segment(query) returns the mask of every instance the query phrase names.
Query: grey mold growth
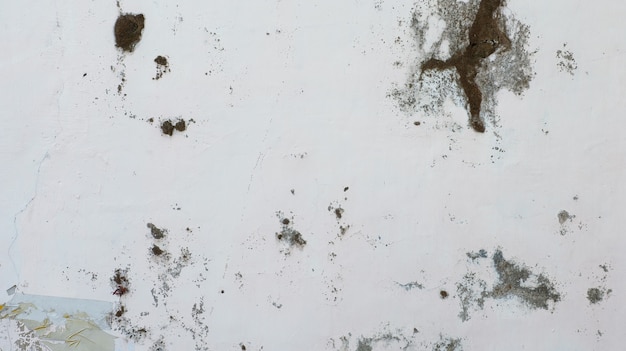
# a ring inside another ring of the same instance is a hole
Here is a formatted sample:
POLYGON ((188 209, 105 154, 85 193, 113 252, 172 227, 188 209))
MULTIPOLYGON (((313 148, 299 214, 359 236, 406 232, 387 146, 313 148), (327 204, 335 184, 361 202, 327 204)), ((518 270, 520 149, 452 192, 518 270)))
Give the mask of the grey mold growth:
POLYGON ((483 308, 486 299, 504 299, 515 297, 532 309, 549 309, 551 300, 554 303, 561 301, 561 296, 551 281, 543 274, 536 275, 527 268, 506 260, 499 249, 494 254, 492 260, 498 279, 490 290, 487 289, 487 282, 477 277, 475 273, 469 273, 464 276, 461 282, 457 283, 457 292, 460 299, 461 309, 459 316, 462 321, 470 320, 470 311, 483 308))
POLYGON ((553 284, 542 274, 536 276, 526 268, 519 266, 504 259, 501 251, 497 250, 493 257, 493 261, 499 278, 499 283, 493 289, 489 296, 496 298, 506 298, 512 296, 517 297, 529 306, 536 309, 539 308, 547 310, 549 306, 548 301, 559 302, 562 297, 556 290, 553 284), (532 287, 524 285, 530 277, 536 277, 537 285, 532 287))

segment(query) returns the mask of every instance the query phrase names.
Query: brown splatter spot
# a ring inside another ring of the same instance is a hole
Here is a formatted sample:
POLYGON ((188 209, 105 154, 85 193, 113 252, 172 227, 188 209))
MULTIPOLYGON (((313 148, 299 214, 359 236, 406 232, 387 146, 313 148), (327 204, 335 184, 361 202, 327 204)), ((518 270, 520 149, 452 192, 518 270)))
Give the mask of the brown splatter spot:
POLYGON ((134 49, 136 44, 140 41, 145 19, 143 14, 123 14, 118 17, 114 26, 114 31, 116 42, 116 46, 127 52, 132 52, 134 49))
POLYGON ((442 299, 446 299, 449 295, 447 291, 445 290, 441 290, 440 292, 440 296, 442 299))

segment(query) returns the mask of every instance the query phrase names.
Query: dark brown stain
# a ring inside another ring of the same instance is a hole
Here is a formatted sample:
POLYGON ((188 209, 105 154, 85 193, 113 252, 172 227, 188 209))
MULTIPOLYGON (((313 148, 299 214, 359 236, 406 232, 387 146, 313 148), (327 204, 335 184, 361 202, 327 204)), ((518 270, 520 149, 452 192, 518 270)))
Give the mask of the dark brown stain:
POLYGON ((130 283, 127 276, 128 270, 126 269, 121 269, 119 268, 114 271, 114 275, 111 279, 111 284, 115 290, 112 294, 120 296, 124 295, 129 292, 129 287, 130 283))
POLYGON ((151 250, 153 254, 158 256, 162 255, 164 251, 159 247, 157 245, 153 245, 153 248, 152 246, 151 250))
POLYGON ((440 296, 442 299, 446 299, 449 295, 447 291, 445 290, 441 290, 440 292, 440 296))
POLYGON ((182 132, 186 130, 187 126, 186 122, 182 119, 180 120, 174 124, 171 120, 167 120, 163 122, 162 121, 161 127, 162 133, 166 135, 172 136, 175 129, 176 131, 182 132))
POLYGON ((474 22, 469 29, 469 45, 464 49, 457 52, 451 57, 445 61, 432 58, 425 62, 421 66, 422 73, 427 70, 443 70, 455 67, 459 76, 459 82, 468 100, 470 116, 470 124, 474 130, 481 133, 485 131, 484 123, 480 116, 482 93, 475 80, 482 60, 493 54, 498 48, 502 47, 506 50, 512 46, 510 40, 503 31, 499 28, 495 12, 502 4, 503 0, 481 0, 474 22))
POLYGON ((171 136, 173 135, 174 127, 171 121, 169 120, 165 121, 164 121, 161 126, 161 129, 164 135, 165 134, 171 136))
POLYGON ((114 31, 116 42, 116 46, 127 52, 132 52, 136 44, 140 41, 145 19, 143 14, 123 14, 118 17, 114 26, 114 31))

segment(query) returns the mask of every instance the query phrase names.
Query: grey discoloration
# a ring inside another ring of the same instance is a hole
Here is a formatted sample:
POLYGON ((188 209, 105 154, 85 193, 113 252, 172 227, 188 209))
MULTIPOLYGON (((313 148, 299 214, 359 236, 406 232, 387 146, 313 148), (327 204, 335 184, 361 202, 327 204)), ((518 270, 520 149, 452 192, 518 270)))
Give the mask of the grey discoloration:
POLYGON ((433 348, 433 351, 463 351, 463 348, 461 343, 461 339, 457 338, 458 339, 448 338, 442 338, 442 340, 435 344, 433 348))
POLYGON ((568 211, 564 210, 560 211, 557 216, 558 220, 561 225, 565 223, 566 221, 571 220, 575 217, 573 216, 571 216, 568 211))
POLYGON ((535 274, 528 268, 505 259, 501 251, 497 250, 491 259, 498 278, 491 289, 487 288, 487 283, 484 279, 480 279, 475 273, 467 273, 457 285, 457 291, 461 305, 459 316, 463 321, 469 320, 471 311, 477 309, 482 309, 486 299, 505 299, 514 297, 532 309, 549 309, 551 303, 558 303, 561 299, 561 295, 556 289, 555 285, 543 274, 535 274))
POLYGON ((414 282, 404 283, 406 284, 396 283, 405 290, 408 291, 414 289, 414 288, 423 289, 424 287, 423 285, 415 281, 414 282))
POLYGON ((394 89, 390 94, 398 103, 401 109, 410 114, 420 111, 432 117, 445 115, 444 102, 450 98, 456 105, 468 107, 470 124, 474 130, 481 132, 485 130, 484 122, 497 123, 495 108, 497 104, 496 97, 498 91, 505 89, 521 95, 528 87, 533 75, 531 67, 531 55, 526 48, 529 36, 529 28, 505 13, 500 0, 470 0, 466 3, 455 0, 426 0, 418 3, 412 17, 411 26, 419 55, 412 65, 409 78, 403 87, 394 89), (442 35, 433 43, 427 42, 427 37, 438 29, 430 26, 438 20, 443 21, 442 35))
POLYGON ((457 293, 459 297, 461 305, 461 310, 458 316, 463 321, 468 321, 471 317, 471 311, 475 309, 482 309, 486 298, 488 294, 486 290, 487 289, 487 285, 485 281, 477 277, 475 273, 467 273, 460 282, 457 283, 457 293))
POLYGON ((589 300, 590 304, 596 304, 602 301, 606 298, 612 293, 612 289, 607 289, 602 287, 598 287, 596 288, 589 288, 587 291, 587 299, 589 300))
POLYGON ((147 223, 147 227, 151 230, 151 234, 154 239, 162 239, 164 238, 167 231, 166 229, 161 229, 157 227, 153 224, 151 223, 147 223))
POLYGON ((486 250, 482 249, 481 249, 477 252, 467 252, 466 254, 470 259, 475 260, 479 258, 487 258, 487 254, 486 250))

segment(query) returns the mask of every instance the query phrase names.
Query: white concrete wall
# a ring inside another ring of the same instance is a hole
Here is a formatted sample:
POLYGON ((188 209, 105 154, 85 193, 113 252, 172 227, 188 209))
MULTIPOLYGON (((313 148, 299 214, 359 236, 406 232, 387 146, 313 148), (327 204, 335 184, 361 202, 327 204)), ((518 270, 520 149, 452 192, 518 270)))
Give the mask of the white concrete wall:
MULTIPOLYGON (((496 96, 497 125, 489 121, 484 135, 467 127, 467 110, 454 97, 445 102, 442 115, 403 111, 390 92, 406 83, 425 56, 410 27, 414 4, 400 1, 121 1, 118 8, 114 1, 8 1, 0 12, 1 42, 0 229, 5 249, 0 258, 0 280, 7 290, 16 284, 16 295, 3 295, 4 313, 26 301, 60 324, 62 314, 49 312, 81 303, 94 320, 106 317, 95 300, 108 303, 113 314, 123 305, 123 315, 102 328, 116 336, 116 350, 621 350, 625 323, 622 307, 626 285, 622 213, 626 207, 625 138, 624 2, 618 0, 535 3, 509 0, 505 14, 527 25, 534 77, 521 97, 502 89, 496 96), (145 14, 143 37, 131 54, 116 49, 112 28, 120 11, 145 14), (160 132, 161 121, 185 119, 188 129, 169 136, 160 132), (128 294, 115 296, 114 270, 127 270, 128 294), (167 56, 170 70, 156 81, 155 56, 167 56), (290 245, 275 235, 301 233, 306 245, 290 245), (164 239, 153 239, 148 223, 166 230, 164 239), (565 51, 572 53, 576 68, 566 68, 565 51), (551 290, 543 295, 533 289, 547 281, 551 290), (159 257, 150 253, 154 244, 165 252, 159 257), (514 279, 526 273, 530 275, 524 283, 514 279)), ((31 350, 41 346, 29 331, 44 320, 4 314, 0 350, 31 350)), ((83 339, 80 347, 95 350, 95 343, 83 339)), ((78 347, 63 341, 56 349, 78 347)))

